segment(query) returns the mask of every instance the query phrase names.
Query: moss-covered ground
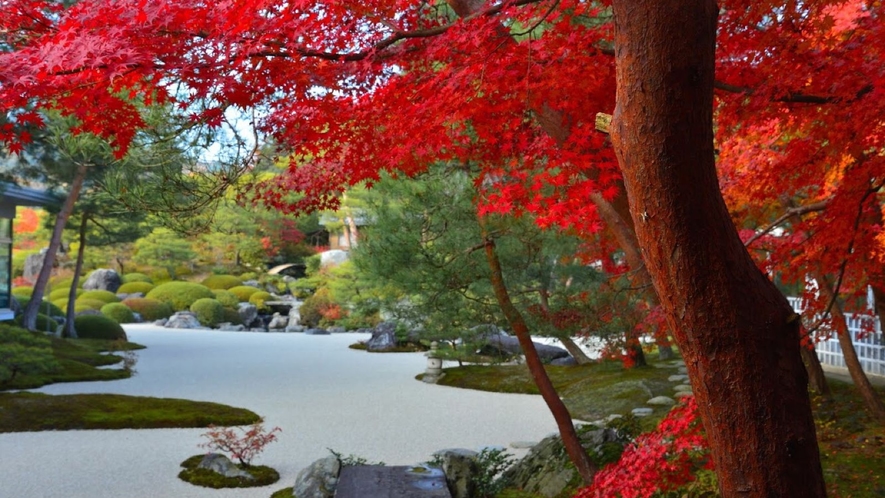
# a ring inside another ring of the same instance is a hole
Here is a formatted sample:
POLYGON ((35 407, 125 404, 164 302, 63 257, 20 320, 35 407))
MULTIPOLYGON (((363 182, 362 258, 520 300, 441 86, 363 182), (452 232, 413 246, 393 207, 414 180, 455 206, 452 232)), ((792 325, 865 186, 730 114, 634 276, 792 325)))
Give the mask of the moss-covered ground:
MULTIPOLYGON (((885 498, 885 427, 869 416, 860 397, 851 384, 831 379, 832 398, 813 397, 813 406, 821 454, 822 466, 827 483, 829 496, 841 498, 885 498)), ((650 359, 651 367, 626 370, 617 362, 604 362, 574 367, 546 366, 547 372, 574 418, 593 421, 614 413, 626 414, 635 407, 644 406, 649 397, 661 395, 672 396, 674 383, 666 381, 669 376, 677 373, 669 362, 657 362, 652 355, 650 359)), ((537 389, 531 380, 525 365, 470 365, 465 367, 447 368, 439 384, 448 386, 498 392, 538 394, 537 389)), ((667 408, 656 408, 653 416, 641 419, 643 430, 650 430, 666 412, 667 408)), ((539 496, 508 488, 497 498, 537 498, 539 496)), ((885 387, 878 387, 879 395, 885 399, 885 387)))
POLYGON ((235 464, 241 469, 250 473, 255 479, 248 479, 241 477, 227 477, 208 469, 200 469, 198 466, 204 455, 194 455, 180 464, 184 468, 177 476, 184 481, 199 486, 213 488, 239 488, 265 486, 277 482, 280 477, 276 470, 267 466, 246 466, 235 464))

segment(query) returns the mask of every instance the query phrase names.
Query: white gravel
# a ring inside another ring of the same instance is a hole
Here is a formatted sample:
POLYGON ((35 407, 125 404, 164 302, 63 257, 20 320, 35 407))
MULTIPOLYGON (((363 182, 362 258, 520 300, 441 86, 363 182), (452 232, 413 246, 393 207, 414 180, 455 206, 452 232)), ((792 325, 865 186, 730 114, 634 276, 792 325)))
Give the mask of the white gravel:
POLYGON ((49 432, 0 434, 0 498, 268 498, 273 491, 292 485, 299 470, 328 454, 327 448, 393 464, 408 465, 427 460, 435 450, 453 447, 509 446, 512 441, 539 440, 556 429, 554 421, 539 396, 498 394, 428 385, 413 379, 426 368, 423 354, 371 354, 346 347, 368 335, 340 334, 325 336, 173 330, 139 325, 126 327, 130 340, 149 346, 138 352, 137 376, 126 380, 50 385, 37 391, 53 394, 102 392, 211 401, 247 408, 265 417, 267 427, 279 426, 283 432, 254 463, 272 466, 282 474, 279 483, 261 488, 218 490, 199 488, 176 479, 181 460, 204 451, 198 447, 203 429, 175 429, 49 432))

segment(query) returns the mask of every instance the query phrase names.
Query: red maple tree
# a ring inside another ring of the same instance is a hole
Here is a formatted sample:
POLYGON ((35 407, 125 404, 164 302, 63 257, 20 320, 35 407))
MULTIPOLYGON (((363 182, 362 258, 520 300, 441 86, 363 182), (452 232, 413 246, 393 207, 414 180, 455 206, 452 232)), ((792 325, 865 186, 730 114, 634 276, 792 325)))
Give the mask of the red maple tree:
POLYGON ((80 119, 78 130, 104 136, 122 152, 143 121, 129 99, 178 102, 198 120, 216 124, 227 107, 264 109, 261 125, 287 154, 318 159, 294 162, 288 173, 256 190, 256 198, 284 211, 333 208, 343 187, 376 178, 380 169, 410 174, 437 160, 480 166, 486 211, 534 214, 540 224, 590 235, 603 227, 623 251, 637 282, 653 284, 692 375, 725 496, 766 496, 788 491, 807 496, 822 496, 822 482, 798 346, 797 325, 785 300, 748 259, 719 195, 713 156, 713 86, 717 87, 716 126, 722 184, 740 222, 773 219, 792 206, 826 201, 826 211, 795 223, 785 244, 807 255, 790 264, 818 264, 821 275, 835 275, 849 290, 880 277, 870 263, 880 257, 878 189, 882 163, 882 7, 880 2, 823 0, 802 2, 677 0, 624 2, 455 0, 432 4, 406 1, 322 2, 231 0, 208 4, 194 1, 84 0, 65 10, 49 0, 9 0, 0 24, 0 107, 12 120, 0 128, 0 138, 14 150, 25 140, 24 125, 40 121, 39 109, 54 108, 80 119), (596 131, 593 115, 616 108, 611 137, 596 131), (830 244, 841 239, 846 249, 831 251, 830 244), (292 189, 304 195, 290 203, 292 189))

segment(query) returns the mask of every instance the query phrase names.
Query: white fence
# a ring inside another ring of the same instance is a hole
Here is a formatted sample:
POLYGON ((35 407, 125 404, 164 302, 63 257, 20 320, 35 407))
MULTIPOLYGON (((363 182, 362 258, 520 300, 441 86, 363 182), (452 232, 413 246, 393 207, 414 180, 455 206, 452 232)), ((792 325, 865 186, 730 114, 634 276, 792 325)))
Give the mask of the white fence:
MULTIPOLYGON (((877 317, 872 315, 847 313, 845 315, 847 323, 860 363, 867 374, 885 376, 885 339, 883 339, 882 329, 877 317)), ((839 344, 834 332, 831 338, 817 342, 815 348, 822 364, 838 367, 846 368, 845 361, 839 344)), ((797 313, 802 313, 802 304, 800 298, 788 297, 789 302, 797 313)))

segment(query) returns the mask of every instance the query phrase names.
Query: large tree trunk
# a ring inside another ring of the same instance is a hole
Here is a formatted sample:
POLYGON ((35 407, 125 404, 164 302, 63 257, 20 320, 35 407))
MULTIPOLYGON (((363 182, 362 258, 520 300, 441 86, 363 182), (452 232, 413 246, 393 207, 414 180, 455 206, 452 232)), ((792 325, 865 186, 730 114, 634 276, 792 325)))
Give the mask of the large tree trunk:
POLYGON ((712 121, 714 60, 717 8, 715 0, 614 0, 617 77, 617 103, 610 133, 624 176, 638 240, 652 280, 689 371, 716 468, 723 498, 822 497, 826 495, 807 387, 807 375, 800 356, 799 322, 785 298, 755 265, 738 236, 719 190, 714 160, 712 121))
POLYGON ((845 363, 853 382, 864 401, 868 411, 880 422, 885 422, 885 406, 872 386, 859 361, 842 307, 837 298, 829 281, 822 275, 816 275, 815 277, 822 296, 832 303, 830 311, 832 318, 832 323, 835 330, 845 363))
POLYGON ((86 231, 88 224, 88 217, 84 213, 82 217, 78 233, 79 235, 79 244, 73 279, 71 285, 69 292, 66 310, 66 321, 62 332, 62 336, 70 338, 77 338, 77 335, 74 323, 75 313, 75 303, 77 296, 76 292, 79 286, 79 282, 84 260, 86 241, 86 231))
POLYGON ((23 312, 23 327, 29 330, 35 330, 38 310, 44 295, 46 286, 50 277, 51 273, 61 241, 63 230, 78 198, 86 177, 87 165, 82 162, 78 167, 68 195, 57 216, 56 221, 47 251, 38 278, 34 284, 31 299, 23 312))
POLYGON ((503 272, 497 255, 495 241, 488 234, 484 220, 480 217, 479 221, 485 243, 485 251, 490 273, 490 278, 497 301, 510 326, 517 337, 526 359, 526 364, 533 379, 556 422, 566 451, 581 477, 585 485, 591 484, 597 469, 581 445, 572 421, 571 416, 555 389, 534 346, 528 327, 522 315, 513 304, 503 278, 503 272))

